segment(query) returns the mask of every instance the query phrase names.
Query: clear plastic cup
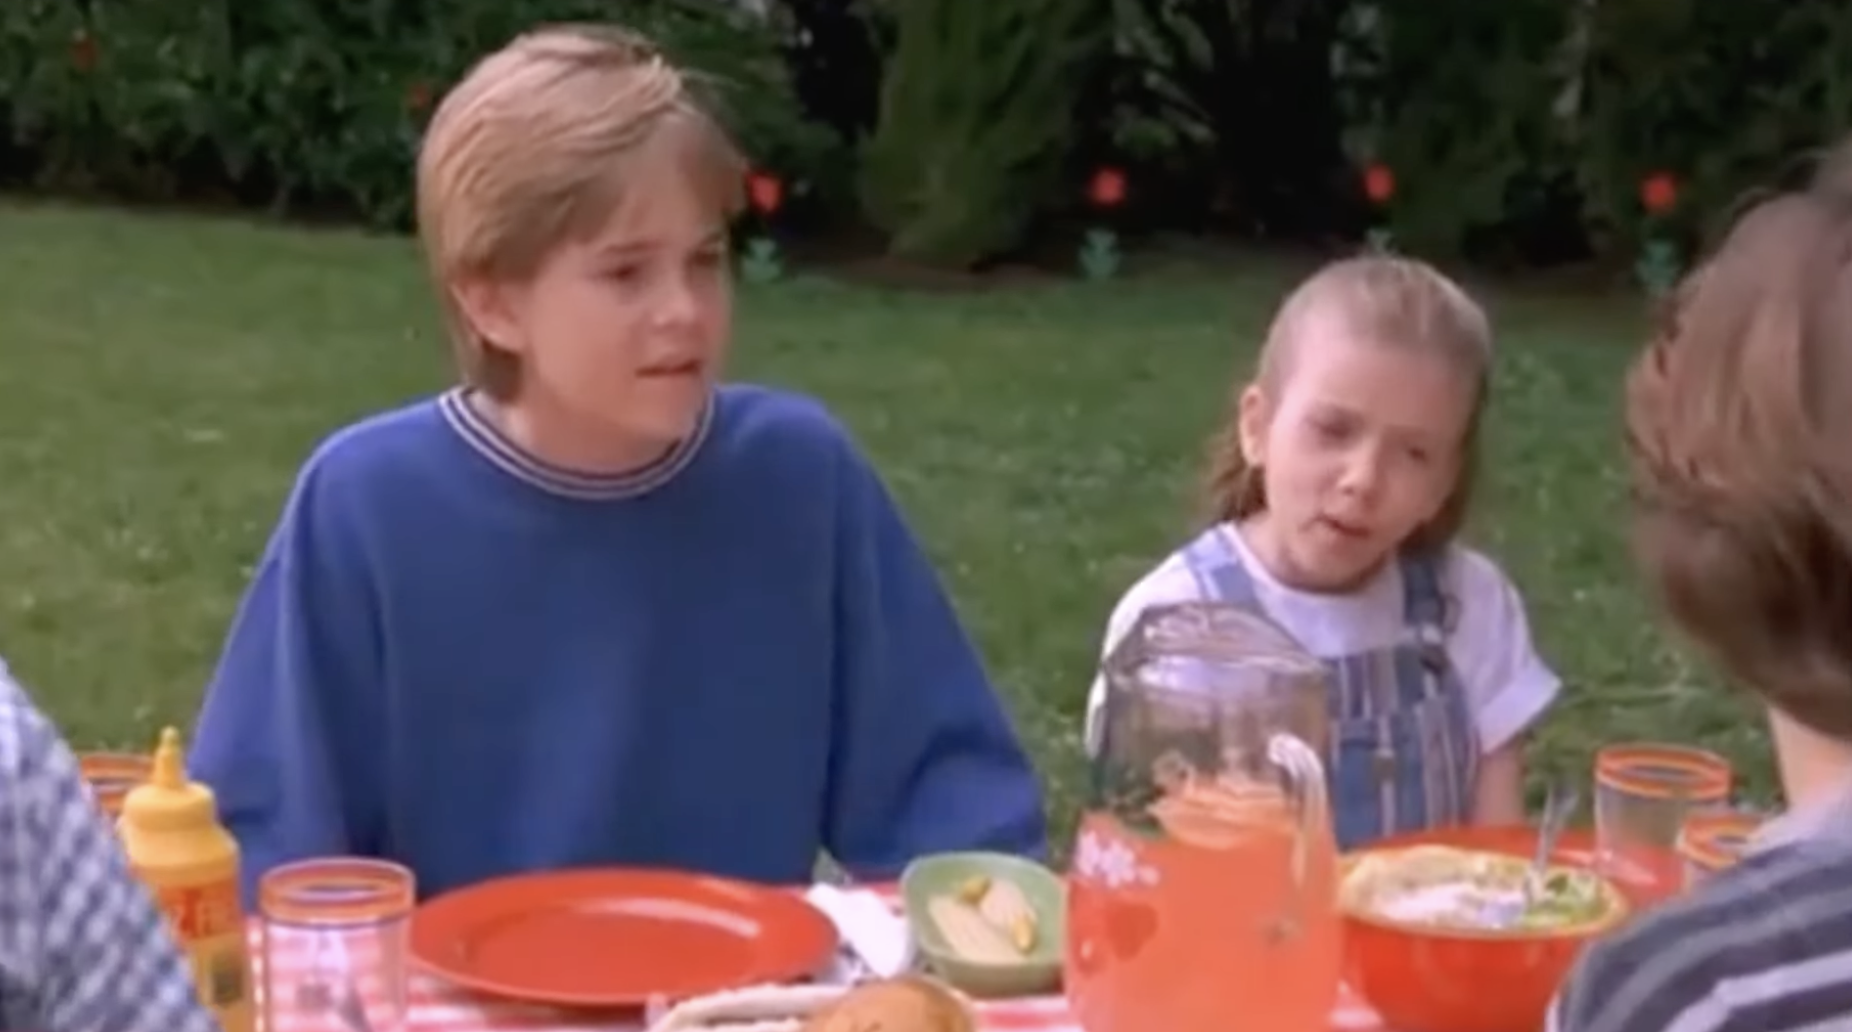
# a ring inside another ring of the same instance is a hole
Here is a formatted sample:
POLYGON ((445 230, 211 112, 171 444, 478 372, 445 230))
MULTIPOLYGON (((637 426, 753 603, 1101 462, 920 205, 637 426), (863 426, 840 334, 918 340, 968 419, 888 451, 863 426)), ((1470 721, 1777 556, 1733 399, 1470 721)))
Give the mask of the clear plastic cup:
POLYGON ((1766 819, 1763 815, 1740 810, 1723 810, 1692 814, 1681 829, 1677 849, 1684 862, 1685 888, 1693 888, 1739 861, 1755 835, 1766 819))
POLYGON ((152 769, 152 757, 144 754, 104 752, 89 752, 78 755, 80 772, 98 806, 113 823, 120 815, 124 799, 132 789, 147 781, 152 769))
POLYGON ((409 927, 416 896, 414 874, 398 864, 361 858, 329 858, 300 861, 267 872, 259 884, 264 1028, 273 1032, 405 1032, 408 1026, 409 927))
POLYGON ((1684 886, 1684 864, 1677 848, 1681 830, 1690 816, 1727 808, 1733 784, 1733 771, 1727 759, 1706 750, 1678 745, 1639 743, 1603 747, 1596 759, 1595 819, 1598 863, 1603 873, 1629 889, 1638 898, 1655 899, 1677 894, 1684 886))

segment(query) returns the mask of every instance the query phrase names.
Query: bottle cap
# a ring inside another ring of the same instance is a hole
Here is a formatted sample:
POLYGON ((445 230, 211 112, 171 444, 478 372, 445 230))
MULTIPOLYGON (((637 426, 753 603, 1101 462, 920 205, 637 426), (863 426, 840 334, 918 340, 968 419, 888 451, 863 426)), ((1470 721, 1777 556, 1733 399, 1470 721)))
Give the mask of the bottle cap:
POLYGON ((173 827, 191 824, 215 824, 217 820, 216 801, 210 789, 187 779, 181 737, 176 729, 168 726, 161 734, 148 780, 130 791, 122 805, 121 821, 130 826, 157 827, 173 827))

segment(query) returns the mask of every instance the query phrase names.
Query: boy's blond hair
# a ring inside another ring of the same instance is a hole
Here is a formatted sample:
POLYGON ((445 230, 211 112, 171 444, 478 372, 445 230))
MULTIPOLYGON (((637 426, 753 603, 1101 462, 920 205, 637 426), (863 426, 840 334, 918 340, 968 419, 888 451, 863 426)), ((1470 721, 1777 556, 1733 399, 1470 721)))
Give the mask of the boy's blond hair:
MULTIPOLYGON (((1455 282, 1428 263, 1392 255, 1371 255, 1333 261, 1292 291, 1276 315, 1261 350, 1255 382, 1274 392, 1290 372, 1292 354, 1311 316, 1329 312, 1355 336, 1370 343, 1436 355, 1458 370, 1474 395, 1456 484, 1434 519, 1416 530, 1404 547, 1418 553, 1446 546, 1458 533, 1467 517, 1476 477, 1479 428, 1488 390, 1492 343, 1489 320, 1482 307, 1455 282)), ((1215 522, 1240 520, 1266 509, 1263 471, 1248 464, 1241 445, 1240 400, 1249 382, 1236 383, 1228 421, 1212 439, 1204 489, 1208 518, 1215 522)))
POLYGON ((1773 198, 1748 211, 1673 296, 1665 322, 1631 370, 1626 390, 1626 428, 1635 497, 1633 528, 1638 563, 1674 623, 1738 681, 1784 714, 1830 737, 1852 741, 1852 140, 1826 161, 1813 187, 1773 198))
POLYGON ((719 223, 740 210, 744 161, 727 135, 693 91, 687 79, 644 37, 613 25, 564 25, 537 28, 480 61, 437 107, 423 141, 417 168, 417 216, 427 259, 441 297, 463 382, 505 401, 519 388, 520 370, 516 356, 483 339, 455 302, 454 286, 471 277, 514 283, 529 278, 560 245, 603 230, 624 200, 635 153, 647 146, 674 146, 687 168, 689 186, 711 200, 719 223))

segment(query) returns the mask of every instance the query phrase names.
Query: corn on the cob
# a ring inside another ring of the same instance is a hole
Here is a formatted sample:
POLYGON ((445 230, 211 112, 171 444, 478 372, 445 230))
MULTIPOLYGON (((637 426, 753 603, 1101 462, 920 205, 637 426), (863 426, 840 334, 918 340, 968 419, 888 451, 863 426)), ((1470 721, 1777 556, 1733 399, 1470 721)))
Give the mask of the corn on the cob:
POLYGON ((985 919, 976 908, 949 895, 935 898, 929 902, 929 915, 951 951, 968 960, 979 963, 1007 963, 1021 959, 1021 955, 1001 931, 985 919))

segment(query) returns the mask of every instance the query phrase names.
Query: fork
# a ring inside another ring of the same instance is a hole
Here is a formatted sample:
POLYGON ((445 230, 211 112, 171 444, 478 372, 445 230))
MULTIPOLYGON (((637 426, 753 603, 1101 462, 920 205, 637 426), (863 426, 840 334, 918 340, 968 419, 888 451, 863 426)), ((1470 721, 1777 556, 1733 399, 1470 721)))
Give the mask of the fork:
POLYGON ((1525 889, 1527 903, 1543 891, 1543 877, 1554 851, 1556 842, 1579 804, 1581 794, 1572 782, 1552 783, 1540 821, 1537 849, 1527 874, 1525 889))

